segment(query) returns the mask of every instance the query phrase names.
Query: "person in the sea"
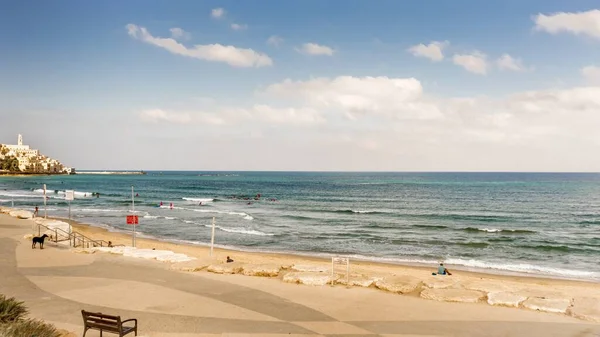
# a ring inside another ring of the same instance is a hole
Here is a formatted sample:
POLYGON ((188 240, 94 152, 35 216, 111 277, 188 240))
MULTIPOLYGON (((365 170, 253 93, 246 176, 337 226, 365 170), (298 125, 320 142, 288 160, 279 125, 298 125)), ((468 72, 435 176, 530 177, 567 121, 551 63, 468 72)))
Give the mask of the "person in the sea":
POLYGON ((226 262, 229 263, 234 262, 234 260, 229 257, 231 256, 227 256, 226 262))
POLYGON ((437 275, 448 275, 448 276, 452 275, 448 269, 442 264, 444 263, 440 263, 440 266, 439 264, 437 275))

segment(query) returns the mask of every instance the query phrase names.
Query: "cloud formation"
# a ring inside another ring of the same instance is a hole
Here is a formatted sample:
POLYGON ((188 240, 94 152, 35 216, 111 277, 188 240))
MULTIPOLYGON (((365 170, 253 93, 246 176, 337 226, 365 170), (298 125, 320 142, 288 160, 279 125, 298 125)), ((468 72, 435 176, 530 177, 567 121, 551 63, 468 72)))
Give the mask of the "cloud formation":
POLYGON ((155 37, 150 34, 146 28, 138 26, 134 24, 128 24, 126 27, 129 35, 133 38, 161 48, 175 54, 207 61, 218 62, 223 62, 235 67, 258 67, 271 66, 273 63, 272 59, 266 54, 257 52, 252 49, 239 48, 234 46, 227 46, 219 44, 197 45, 189 48, 172 38, 165 38, 155 37))
POLYGON ((502 56, 498 58, 496 62, 498 67, 503 70, 507 70, 519 72, 527 70, 527 69, 523 64, 522 60, 518 58, 514 58, 508 54, 503 54, 502 56))
POLYGON ((269 45, 274 46, 278 46, 284 42, 284 39, 276 35, 273 35, 269 37, 266 42, 269 45))
POLYGON ((216 9, 212 9, 211 14, 212 17, 218 19, 222 18, 224 17, 226 13, 224 9, 222 8, 214 8, 216 9))
POLYGON ((324 45, 320 45, 315 43, 306 43, 301 46, 301 47, 296 49, 298 52, 303 53, 309 55, 320 55, 333 56, 333 55, 335 51, 330 47, 324 45))
POLYGON ((554 35, 563 32, 570 33, 576 35, 586 35, 600 40, 600 10, 595 9, 583 12, 561 12, 548 15, 542 14, 536 15, 533 19, 535 23, 535 29, 539 31, 544 31, 554 35))
POLYGON ((408 50, 411 54, 417 57, 422 57, 430 59, 431 61, 438 62, 444 60, 443 49, 449 45, 448 41, 433 41, 427 45, 423 44, 419 44, 414 46, 411 46, 408 50))
POLYGON ((244 24, 242 24, 232 23, 231 26, 232 29, 236 31, 246 30, 248 27, 248 25, 244 24))
POLYGON ((172 28, 170 29, 171 35, 171 37, 176 40, 187 40, 191 38, 191 34, 187 32, 180 28, 172 28))
POLYGON ((468 71, 475 74, 482 75, 487 75, 488 65, 487 56, 479 51, 476 51, 470 54, 455 54, 453 58, 453 62, 457 65, 462 67, 468 71))
POLYGON ((585 66, 587 67, 583 67, 580 71, 585 80, 590 83, 600 84, 600 67, 596 66, 585 66))

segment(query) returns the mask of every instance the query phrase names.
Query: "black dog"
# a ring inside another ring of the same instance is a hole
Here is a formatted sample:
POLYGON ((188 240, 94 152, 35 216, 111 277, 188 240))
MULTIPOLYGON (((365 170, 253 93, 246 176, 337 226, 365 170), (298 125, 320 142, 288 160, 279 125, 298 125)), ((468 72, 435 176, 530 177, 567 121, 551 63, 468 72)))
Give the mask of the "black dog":
POLYGON ((45 234, 40 237, 33 237, 32 242, 32 249, 35 249, 37 243, 41 244, 40 245, 40 249, 43 249, 43 246, 45 238, 49 236, 45 234))

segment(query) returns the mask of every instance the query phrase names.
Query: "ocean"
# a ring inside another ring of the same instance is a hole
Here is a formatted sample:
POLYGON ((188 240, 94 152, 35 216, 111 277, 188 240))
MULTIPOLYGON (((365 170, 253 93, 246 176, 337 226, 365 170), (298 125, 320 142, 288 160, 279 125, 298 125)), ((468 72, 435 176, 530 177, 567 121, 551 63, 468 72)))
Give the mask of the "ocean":
POLYGON ((46 183, 48 191, 47 216, 67 217, 69 207, 62 191, 72 189, 77 192, 71 206, 73 220, 118 231, 131 231, 125 217, 131 210, 131 185, 135 191, 135 210, 141 219, 137 231, 146 236, 171 241, 205 245, 210 243, 212 217, 216 222, 216 244, 223 247, 254 251, 281 252, 324 256, 341 255, 357 259, 406 264, 432 264, 443 261, 452 266, 498 273, 525 273, 534 275, 600 281, 600 174, 590 173, 339 173, 293 172, 148 172, 148 175, 96 175, 0 177, 0 205, 32 209, 37 205, 44 214, 41 186, 46 183))

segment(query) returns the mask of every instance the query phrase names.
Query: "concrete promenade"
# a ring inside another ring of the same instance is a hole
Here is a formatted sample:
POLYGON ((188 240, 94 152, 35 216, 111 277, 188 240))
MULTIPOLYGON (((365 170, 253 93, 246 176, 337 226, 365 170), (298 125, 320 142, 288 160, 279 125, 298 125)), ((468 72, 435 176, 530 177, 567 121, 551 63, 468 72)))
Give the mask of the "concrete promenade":
MULTIPOLYGON (((585 337, 600 336, 600 325, 582 321, 565 316, 475 304, 435 302, 408 296, 400 296, 370 289, 347 289, 343 287, 315 287, 287 284, 273 279, 235 275, 220 275, 205 273, 187 273, 169 270, 168 264, 129 258, 107 254, 79 254, 47 242, 44 250, 32 250, 30 241, 22 238, 31 231, 31 222, 0 215, 0 293, 25 301, 34 317, 43 319, 80 336, 83 330, 80 309, 120 315, 124 318, 138 318, 141 336, 306 336, 402 336, 406 337, 459 336, 528 336, 585 337)), ((99 332, 91 331, 86 336, 99 336, 99 332)))

